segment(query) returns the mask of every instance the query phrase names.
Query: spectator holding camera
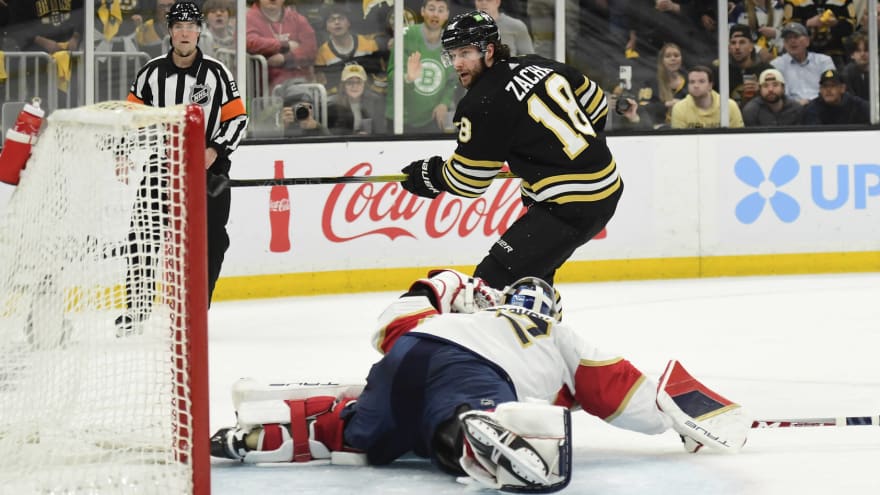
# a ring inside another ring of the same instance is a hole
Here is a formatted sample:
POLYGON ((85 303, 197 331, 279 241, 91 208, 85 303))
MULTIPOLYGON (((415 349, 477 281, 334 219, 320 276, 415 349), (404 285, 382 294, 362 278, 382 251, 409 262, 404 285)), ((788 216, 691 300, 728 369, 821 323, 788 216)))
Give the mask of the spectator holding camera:
POLYGON ((646 79, 638 89, 635 95, 618 95, 618 102, 630 97, 638 102, 637 112, 627 111, 629 105, 614 106, 619 116, 623 116, 623 128, 661 128, 669 126, 672 107, 688 95, 687 74, 685 68, 681 49, 677 44, 669 42, 662 45, 658 53, 654 77, 646 79))
POLYGON ((615 120, 615 126, 624 129, 651 129, 653 126, 651 119, 643 108, 640 101, 636 100, 634 95, 627 93, 623 93, 619 95, 613 95, 609 98, 613 103, 615 114, 621 118, 615 120))
POLYGON ((303 137, 326 136, 330 135, 328 129, 315 119, 314 100, 308 91, 295 84, 288 86, 281 112, 281 120, 285 137, 303 137))

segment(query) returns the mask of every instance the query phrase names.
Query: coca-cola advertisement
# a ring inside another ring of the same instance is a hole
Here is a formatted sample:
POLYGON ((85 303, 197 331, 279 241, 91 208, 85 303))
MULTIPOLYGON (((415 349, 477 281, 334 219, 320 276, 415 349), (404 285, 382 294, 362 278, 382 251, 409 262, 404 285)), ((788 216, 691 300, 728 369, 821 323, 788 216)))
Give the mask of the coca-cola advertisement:
MULTIPOLYGON (((491 246, 525 210, 520 195, 520 179, 495 179, 487 192, 478 198, 464 198, 445 193, 433 200, 412 195, 394 181, 235 188, 229 228, 231 244, 224 267, 224 276, 449 266, 474 266, 485 256, 491 246)), ((231 176, 238 179, 294 178, 399 175, 403 167, 414 160, 436 155, 447 157, 454 151, 455 141, 323 143, 243 146, 236 152, 231 176)), ((625 257, 632 247, 647 246, 644 237, 652 235, 653 230, 624 228, 616 222, 632 206, 648 212, 652 194, 630 194, 639 182, 622 173, 627 188, 617 214, 605 231, 575 253, 572 259, 601 259, 625 257)), ((642 213, 635 215, 646 226, 647 215, 642 213)), ((644 180, 650 176, 650 169, 641 174, 644 180)))
MULTIPOLYGON (((396 182, 380 184, 370 183, 351 185, 340 184, 333 186, 323 209, 321 221, 322 231, 327 241, 341 243, 368 236, 383 236, 391 240, 403 237, 432 239, 477 237, 492 238, 500 236, 525 210, 519 196, 518 179, 498 180, 501 185, 480 198, 472 199, 458 197, 445 193, 433 200, 418 197, 407 192, 396 182)), ((345 172, 345 176, 373 175, 373 165, 364 161, 345 172)))

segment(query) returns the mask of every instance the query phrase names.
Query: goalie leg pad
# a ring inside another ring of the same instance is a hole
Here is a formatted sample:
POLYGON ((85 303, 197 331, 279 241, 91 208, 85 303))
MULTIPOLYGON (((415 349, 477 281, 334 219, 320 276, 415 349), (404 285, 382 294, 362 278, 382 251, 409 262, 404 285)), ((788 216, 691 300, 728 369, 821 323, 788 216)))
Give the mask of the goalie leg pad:
POLYGON ((344 421, 341 417, 342 412, 354 399, 337 400, 331 396, 319 396, 305 399, 281 401, 273 400, 242 403, 238 413, 240 418, 238 427, 220 430, 211 439, 211 451, 214 456, 241 460, 247 463, 288 462, 306 462, 316 459, 331 459, 331 452, 346 450, 343 443, 344 421), (261 423, 253 423, 256 418, 267 420, 261 423), (243 415, 246 419, 245 424, 240 420, 243 415))
POLYGON ((252 378, 240 378, 232 387, 233 406, 237 412, 242 403, 258 401, 279 400, 295 400, 318 396, 331 396, 337 399, 350 398, 357 398, 364 388, 364 384, 344 384, 328 382, 323 383, 305 382, 273 383, 262 383, 252 378))
POLYGON ((726 453, 736 453, 740 451, 745 442, 752 421, 743 408, 713 391, 691 376, 678 361, 672 360, 668 364, 658 386, 657 399, 657 406, 673 420, 673 429, 681 435, 686 451, 693 453, 705 445, 726 453))
POLYGON ((495 412, 469 411, 458 416, 463 425, 464 447, 460 463, 465 472, 479 483, 487 487, 504 491, 548 493, 560 490, 569 484, 571 473, 571 435, 569 410, 561 407, 542 404, 511 402, 499 405, 495 412))

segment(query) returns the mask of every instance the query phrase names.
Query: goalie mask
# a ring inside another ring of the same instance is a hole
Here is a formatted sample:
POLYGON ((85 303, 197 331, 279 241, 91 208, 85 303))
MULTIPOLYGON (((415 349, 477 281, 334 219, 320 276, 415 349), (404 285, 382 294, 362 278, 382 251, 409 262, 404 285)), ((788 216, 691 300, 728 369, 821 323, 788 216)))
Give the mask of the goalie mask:
POLYGON ((536 277, 524 277, 514 282, 503 290, 501 304, 519 306, 553 318, 557 321, 561 321, 561 309, 558 303, 559 299, 558 291, 546 282, 536 277))

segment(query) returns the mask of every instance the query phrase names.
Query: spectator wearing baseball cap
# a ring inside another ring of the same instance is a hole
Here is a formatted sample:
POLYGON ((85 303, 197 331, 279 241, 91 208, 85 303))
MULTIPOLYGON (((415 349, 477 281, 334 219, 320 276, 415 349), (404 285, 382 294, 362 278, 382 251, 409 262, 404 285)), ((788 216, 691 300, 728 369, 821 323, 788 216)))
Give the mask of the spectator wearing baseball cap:
POLYGON ((740 24, 749 26, 752 32, 756 51, 761 60, 768 63, 780 53, 782 53, 782 42, 781 35, 782 21, 784 16, 782 0, 737 0, 728 14, 728 21, 730 25, 740 24))
POLYGON ((798 103, 785 96, 785 78, 779 70, 770 68, 761 72, 758 79, 759 89, 758 97, 749 102, 743 109, 743 121, 747 127, 755 127, 788 126, 800 124, 804 107, 798 103))
POLYGON ((341 135, 363 134, 363 135, 384 133, 386 129, 385 108, 385 98, 367 88, 367 71, 360 65, 353 62, 344 66, 341 73, 338 91, 328 100, 328 127, 332 134, 341 135))
POLYGON ((805 26, 797 22, 789 22, 784 25, 782 29, 781 36, 784 38, 789 35, 804 36, 809 36, 809 33, 805 26))
POLYGON ((785 0, 784 5, 785 16, 783 22, 787 24, 798 25, 804 28, 811 41, 811 50, 831 57, 836 67, 843 67, 846 61, 846 52, 844 42, 854 31, 857 23, 857 18, 853 0, 815 0, 811 1, 791 0, 785 0))
POLYGON ((819 78, 825 71, 835 69, 834 63, 829 56, 809 51, 810 39, 807 29, 801 23, 789 23, 783 26, 782 33, 783 41, 786 52, 772 61, 771 65, 782 73, 786 82, 786 95, 803 105, 819 95, 819 78))
POLYGON ((819 96, 811 101, 805 108, 802 123, 810 125, 835 125, 858 124, 870 124, 870 111, 868 102, 858 97, 846 92, 846 86, 842 77, 837 70, 827 70, 821 76, 819 82, 819 96))
POLYGON ((741 108, 758 94, 758 76, 762 71, 771 67, 768 63, 761 61, 756 52, 751 29, 747 25, 737 24, 730 27, 729 32, 729 78, 730 96, 741 108))

